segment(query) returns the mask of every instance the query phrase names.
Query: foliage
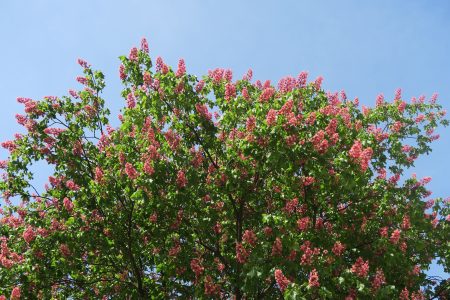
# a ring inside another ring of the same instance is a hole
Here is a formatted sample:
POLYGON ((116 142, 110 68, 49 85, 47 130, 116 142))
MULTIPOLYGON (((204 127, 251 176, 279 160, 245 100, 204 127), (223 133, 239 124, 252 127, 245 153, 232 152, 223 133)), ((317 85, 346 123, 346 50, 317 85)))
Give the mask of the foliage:
POLYGON ((0 295, 30 299, 100 298, 107 299, 226 298, 269 299, 339 299, 343 298, 414 299, 444 295, 448 285, 444 280, 433 293, 433 284, 424 272, 435 257, 449 271, 450 200, 428 198, 431 193, 425 186, 431 178, 400 178, 405 169, 413 166, 415 159, 431 151, 430 143, 438 137, 432 130, 448 123, 435 95, 428 102, 422 97, 406 104, 399 89, 391 103, 380 95, 374 108, 359 107, 358 99, 349 101, 343 93, 327 93, 321 89, 322 77, 307 84, 307 73, 281 79, 276 89, 269 81, 252 83, 251 70, 240 80, 233 81, 231 70, 215 69, 201 80, 186 73, 184 61, 180 60, 177 70, 172 70, 158 57, 154 68, 144 39, 140 49, 132 48, 129 56, 122 56, 119 73, 124 85, 122 95, 126 102, 118 128, 110 127, 109 112, 100 95, 105 86, 103 74, 79 59, 85 75, 76 79, 85 87, 80 91, 70 91, 69 96, 44 98, 40 101, 18 98, 25 106, 26 115, 17 115, 18 122, 26 127, 27 133, 1 144, 10 151, 9 159, 0 164, 5 171, 0 186, 3 196, 0 227, 0 295), (31 166, 42 160, 53 167, 44 190, 34 186, 31 166))

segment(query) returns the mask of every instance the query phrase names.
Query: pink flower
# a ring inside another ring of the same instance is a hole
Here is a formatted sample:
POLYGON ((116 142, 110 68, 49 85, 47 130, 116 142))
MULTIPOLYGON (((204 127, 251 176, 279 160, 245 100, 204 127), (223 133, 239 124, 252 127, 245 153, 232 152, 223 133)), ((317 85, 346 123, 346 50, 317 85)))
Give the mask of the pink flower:
POLYGON ((364 261, 361 257, 358 257, 358 258, 353 266, 352 265, 351 272, 354 273, 360 277, 366 277, 368 273, 369 269, 369 266, 368 261, 364 261))
POLYGON ((230 100, 230 99, 235 97, 236 95, 236 89, 235 85, 231 83, 227 83, 225 87, 225 98, 226 100, 230 100))
POLYGON ((70 256, 71 253, 69 248, 67 244, 61 244, 60 247, 60 251, 62 255, 66 257, 70 256))
POLYGON ((134 97, 133 93, 129 93, 127 96, 127 107, 130 109, 134 108, 136 105, 135 97, 134 97))
POLYGON ((275 93, 275 89, 271 87, 266 87, 262 92, 259 99, 262 102, 266 102, 271 99, 271 98, 275 93))
POLYGON ((143 80, 146 85, 149 86, 151 85, 152 81, 151 75, 150 72, 146 71, 145 71, 143 76, 143 80))
POLYGON ((398 244, 400 237, 401 231, 399 229, 395 229, 392 233, 390 238, 390 242, 394 244, 398 244))
POLYGON ((433 93, 432 97, 431 95, 430 103, 434 104, 435 103, 436 103, 438 96, 438 94, 437 93, 433 93))
POLYGON ((138 58, 138 49, 136 47, 132 47, 130 51, 129 58, 132 61, 137 62, 138 58))
POLYGON ((187 180, 185 174, 186 173, 182 170, 179 170, 177 174, 177 177, 176 182, 178 186, 178 187, 182 188, 186 186, 187 184, 187 180))
POLYGON ((396 101, 400 100, 402 96, 401 95, 402 91, 401 88, 398 88, 395 93, 395 96, 394 101, 396 101))
POLYGON ((304 231, 308 229, 309 225, 309 217, 304 217, 300 219, 297 222, 297 227, 300 231, 304 231))
POLYGON ((280 238, 278 237, 277 237, 274 242, 272 248, 271 256, 280 256, 282 255, 282 251, 283 247, 282 246, 282 242, 280 238))
POLYGON ((244 264, 247 260, 249 256, 249 252, 243 247, 242 243, 236 243, 236 258, 239 263, 244 264))
POLYGON ((318 287, 320 286, 318 272, 317 273, 316 269, 313 269, 309 275, 309 279, 308 284, 310 287, 318 287))
POLYGON ((119 74, 120 78, 122 81, 126 79, 127 76, 125 72, 125 68, 123 64, 121 64, 119 68, 119 74))
POLYGON ((142 38, 141 41, 141 50, 145 53, 149 53, 149 48, 148 43, 146 39, 147 38, 142 38))
POLYGON ((197 103, 195 106, 197 113, 201 116, 208 121, 210 121, 212 119, 212 115, 209 111, 207 106, 205 104, 197 103))
POLYGON ((376 106, 378 107, 383 105, 384 103, 384 96, 383 94, 379 94, 376 99, 376 106))
POLYGON ((241 92, 242 96, 245 100, 247 100, 250 98, 250 94, 249 96, 248 91, 246 87, 244 87, 241 92))
POLYGON ((77 79, 76 80, 83 85, 87 85, 88 83, 88 79, 84 77, 80 76, 79 76, 75 78, 77 79))
POLYGON ((400 113, 403 113, 406 107, 406 102, 402 101, 401 101, 398 106, 397 108, 400 113))
POLYGON ((252 69, 248 69, 247 73, 243 76, 243 80, 245 81, 249 81, 249 83, 252 79, 253 73, 252 69))
POLYGON ((295 198, 287 202, 284 209, 287 214, 289 215, 295 212, 299 203, 298 200, 298 198, 295 198))
POLYGON ((74 206, 73 202, 68 198, 66 196, 63 200, 63 204, 66 210, 70 213, 72 212, 74 206))
POLYGON ((321 87, 323 81, 323 77, 321 76, 320 76, 316 78, 314 82, 314 86, 316 90, 317 91, 318 91, 322 88, 321 87))
POLYGON ((302 178, 303 184, 304 186, 308 186, 312 184, 316 181, 314 177, 310 176, 306 176, 302 178))
POLYGON ((79 186, 78 185, 73 182, 75 181, 69 180, 66 183, 66 187, 71 190, 76 191, 78 191, 79 190, 79 186))
POLYGON ((232 81, 233 73, 232 75, 232 70, 228 69, 226 70, 225 71, 223 77, 227 82, 231 82, 232 81))
POLYGON ((178 69, 176 73, 176 76, 179 77, 183 76, 186 72, 186 70, 185 63, 183 59, 180 59, 178 63, 178 69))
POLYGON ((409 297, 409 292, 407 288, 405 287, 401 292, 399 296, 399 300, 407 300, 411 299, 409 297))
POLYGON ((349 156, 356 159, 360 157, 362 152, 362 146, 361 142, 357 140, 354 143, 349 151, 349 156))
POLYGON ((190 263, 191 269, 195 274, 197 278, 198 277, 204 272, 204 268, 201 263, 199 259, 195 258, 197 259, 192 259, 190 263))
POLYGON ((103 180, 104 173, 103 175, 103 170, 99 167, 97 166, 95 169, 95 180, 98 184, 99 183, 103 180))
POLYGON ((125 172, 130 179, 136 179, 139 175, 135 168, 134 167, 131 163, 126 163, 125 168, 125 172))
POLYGON ((28 244, 34 240, 36 236, 36 234, 34 230, 31 226, 28 226, 26 230, 22 233, 24 234, 22 235, 26 243, 28 244))
POLYGON ((246 130, 249 132, 253 131, 256 126, 256 118, 255 116, 251 116, 247 118, 246 123, 246 130))
POLYGON ((154 174, 155 170, 154 169, 152 166, 151 161, 150 159, 147 159, 144 164, 143 170, 147 175, 151 175, 154 174))
POLYGON ((270 126, 274 125, 276 123, 277 117, 277 111, 273 109, 270 109, 267 114, 266 117, 266 123, 270 126))
POLYGON ((4 141, 6 142, 2 142, 1 145, 4 148, 10 151, 10 152, 14 151, 17 147, 16 143, 13 141, 4 141))
POLYGON ((345 245, 344 245, 339 241, 337 241, 334 245, 332 249, 332 252, 337 256, 341 256, 342 254, 345 250, 345 245))
POLYGON ((9 299, 14 300, 19 300, 21 297, 21 292, 20 287, 16 287, 18 286, 14 287, 11 293, 11 298, 9 299))
POLYGON ((372 287, 374 290, 378 290, 380 287, 386 283, 385 276, 382 270, 381 269, 377 269, 376 273, 372 281, 372 287))
POLYGON ((309 72, 303 71, 298 75, 297 80, 297 82, 299 86, 300 87, 304 87, 306 85, 308 73, 309 72))
POLYGON ((283 291, 288 287, 291 282, 285 277, 280 269, 276 269, 274 273, 275 279, 278 286, 281 292, 285 292, 283 291))
POLYGON ((244 242, 252 246, 255 246, 256 244, 257 239, 256 234, 252 231, 254 230, 245 230, 245 231, 242 237, 244 242))
POLYGON ((200 80, 197 84, 195 88, 196 92, 199 93, 203 90, 205 83, 203 80, 200 80))
POLYGON ((84 60, 80 58, 79 57, 77 61, 80 66, 86 69, 87 68, 89 68, 89 64, 84 60))

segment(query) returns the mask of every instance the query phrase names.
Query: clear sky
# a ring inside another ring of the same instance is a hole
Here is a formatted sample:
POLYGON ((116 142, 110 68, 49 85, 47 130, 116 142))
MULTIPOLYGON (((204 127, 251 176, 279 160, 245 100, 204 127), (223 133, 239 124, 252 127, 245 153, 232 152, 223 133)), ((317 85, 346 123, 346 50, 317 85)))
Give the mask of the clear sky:
MULTIPOLYGON (((440 0, 316 1, 256 1, 170 0, 152 1, 80 0, 74 1, 42 0, 24 1, 0 0, 0 56, 1 60, 0 83, 0 141, 11 139, 14 133, 21 130, 14 117, 22 108, 16 101, 17 96, 39 99, 48 95, 62 96, 70 88, 80 88, 74 78, 82 72, 76 61, 80 56, 105 73, 107 86, 105 93, 106 103, 116 115, 124 101, 119 95, 120 89, 118 75, 119 55, 127 54, 131 46, 138 45, 141 37, 148 37, 152 57, 161 56, 170 64, 175 67, 179 58, 185 58, 188 72, 200 75, 215 67, 231 68, 239 78, 251 66, 257 79, 270 79, 275 83, 284 75, 296 75, 303 70, 308 70, 312 79, 321 74, 325 79, 324 87, 332 91, 344 89, 350 99, 358 96, 362 104, 373 105, 377 94, 382 93, 391 101, 396 88, 402 87, 405 100, 423 94, 429 97, 434 91, 440 94, 440 101, 446 109, 450 109, 450 1, 440 0)), ((439 131, 441 139, 434 144, 431 155, 418 161, 414 170, 419 177, 430 176, 434 179, 429 186, 433 191, 432 197, 450 197, 449 171, 450 167, 450 128, 439 131)), ((433 267, 430 273, 444 275, 438 268, 433 267)), ((0 151, 0 159, 6 159, 6 151, 0 151)))

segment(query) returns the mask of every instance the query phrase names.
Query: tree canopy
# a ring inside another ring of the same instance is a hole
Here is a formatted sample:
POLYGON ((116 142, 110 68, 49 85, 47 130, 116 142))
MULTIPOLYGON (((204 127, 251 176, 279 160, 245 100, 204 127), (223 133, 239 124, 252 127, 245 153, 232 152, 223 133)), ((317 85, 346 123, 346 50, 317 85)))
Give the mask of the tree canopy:
POLYGON ((39 101, 17 98, 25 107, 25 114, 15 116, 26 132, 0 144, 9 151, 9 159, 0 163, 4 173, 0 183, 2 199, 0 214, 0 294, 3 299, 162 299, 176 298, 293 299, 421 299, 448 296, 449 282, 427 277, 425 272, 436 257, 446 271, 450 272, 450 200, 432 198, 426 184, 432 179, 403 176, 417 158, 431 151, 430 143, 439 137, 433 130, 449 124, 435 94, 428 100, 422 97, 405 102, 399 89, 392 100, 379 95, 373 108, 360 107, 358 99, 349 100, 344 93, 324 92, 321 77, 308 82, 308 72, 282 78, 276 87, 269 81, 252 81, 252 70, 236 81, 231 70, 213 69, 201 79, 187 73, 184 61, 174 71, 158 56, 153 67, 147 42, 144 38, 140 48, 133 47, 128 56, 121 56, 119 75, 123 83, 122 95, 125 101, 118 128, 111 126, 102 91, 105 87, 104 75, 79 59, 84 75, 76 79, 84 88, 61 97, 46 97, 39 101), (53 168, 45 187, 34 186, 31 165, 42 161, 53 168))

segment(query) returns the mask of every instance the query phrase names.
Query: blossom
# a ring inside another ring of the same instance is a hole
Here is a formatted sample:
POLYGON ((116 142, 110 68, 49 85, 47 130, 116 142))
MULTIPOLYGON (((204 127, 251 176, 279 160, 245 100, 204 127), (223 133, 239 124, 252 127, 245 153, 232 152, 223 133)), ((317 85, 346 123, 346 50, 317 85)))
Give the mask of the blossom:
POLYGON ((322 81, 323 83, 323 78, 324 77, 320 76, 316 78, 314 82, 314 86, 317 91, 319 91, 321 89, 322 81))
POLYGON ((385 276, 382 270, 378 268, 374 277, 372 280, 372 287, 374 290, 378 290, 382 285, 386 283, 385 276))
POLYGON ((61 244, 60 247, 60 251, 63 256, 67 257, 71 255, 70 249, 69 248, 67 244, 61 244))
POLYGON ((79 189, 79 186, 76 184, 75 184, 73 180, 68 180, 66 183, 66 187, 71 190, 76 191, 80 190, 79 189))
POLYGON ((182 188, 186 186, 187 184, 187 180, 185 174, 186 173, 182 170, 179 170, 177 174, 177 177, 176 182, 178 186, 178 187, 182 188))
POLYGON ((31 226, 28 226, 24 232, 23 231, 23 235, 22 235, 26 243, 28 244, 34 240, 36 236, 36 234, 34 230, 31 226))
POLYGON ((275 93, 275 89, 271 87, 267 87, 269 88, 265 88, 261 94, 259 99, 260 99, 261 102, 267 102, 275 93))
POLYGON ((317 269, 313 269, 310 273, 309 275, 308 286, 313 287, 319 287, 320 285, 319 280, 319 276, 317 271, 315 270, 317 269))
POLYGON ((255 246, 256 244, 257 239, 256 235, 253 230, 245 230, 243 235, 242 237, 244 242, 251 245, 251 246, 255 246))
POLYGON ((134 167, 131 163, 126 163, 125 168, 125 172, 130 179, 136 179, 139 175, 135 168, 134 167))
POLYGON ((341 256, 345 249, 345 245, 344 245, 339 241, 338 241, 333 245, 332 252, 337 256, 341 256))
POLYGON ((122 63, 119 67, 119 76, 122 81, 126 79, 127 76, 125 72, 125 68, 123 64, 122 63))
POLYGON ((197 84, 195 88, 196 92, 199 93, 203 90, 205 84, 204 80, 200 80, 197 84))
POLYGON ((131 48, 129 55, 129 60, 136 62, 137 62, 138 58, 138 49, 136 47, 132 47, 134 48, 131 48))
POLYGON ((228 70, 225 70, 223 77, 227 82, 231 82, 233 76, 232 71, 231 69, 226 69, 228 70))
POLYGON ((143 51, 145 53, 149 53, 149 48, 148 43, 146 39, 147 38, 142 38, 141 41, 141 51, 143 51))
POLYGON ((394 101, 396 101, 400 100, 402 96, 401 95, 402 91, 401 88, 398 88, 395 93, 395 96, 394 101))
POLYGON ((103 170, 99 167, 97 166, 95 169, 95 181, 99 183, 103 180, 103 175, 104 177, 103 170))
POLYGON ((300 219, 297 222, 297 227, 300 231, 304 231, 308 229, 310 220, 309 221, 309 217, 304 217, 300 219))
POLYGON ((285 292, 283 291, 288 287, 291 282, 285 277, 280 269, 276 269, 274 272, 275 280, 281 292, 285 292))
POLYGON ((66 210, 70 213, 72 212, 74 206, 73 202, 68 198, 66 196, 63 200, 63 204, 66 210))
POLYGON ((155 171, 151 163, 150 159, 147 159, 144 163, 143 171, 148 175, 150 175, 154 174, 155 171))
POLYGON ((362 277, 366 277, 368 273, 369 269, 369 266, 368 261, 364 261, 361 257, 358 257, 358 258, 351 268, 351 272, 356 274, 357 276, 362 277))
POLYGON ((249 83, 252 79, 253 73, 252 69, 248 69, 247 73, 243 76, 243 80, 245 81, 249 81, 249 83))
POLYGON ((177 77, 179 77, 183 76, 186 72, 185 62, 184 59, 180 59, 178 63, 178 68, 176 74, 177 77))
POLYGON ((250 254, 243 246, 242 243, 236 243, 236 258, 239 263, 244 264, 247 260, 250 254))
POLYGON ((392 233, 390 238, 390 242, 394 244, 398 244, 400 237, 401 231, 399 229, 395 229, 392 233))
POLYGON ((282 254, 282 242, 280 238, 278 237, 277 237, 274 242, 272 248, 271 256, 281 256, 282 254))
POLYGON ((298 75, 297 79, 297 83, 299 86, 300 87, 304 87, 306 85, 308 73, 309 72, 303 71, 298 75))
POLYGON ((384 103, 384 96, 383 94, 379 94, 376 99, 376 106, 378 107, 383 105, 384 103))
POLYGON ((253 116, 248 117, 246 121, 246 130, 250 132, 253 131, 256 126, 256 117, 252 115, 253 116))
POLYGON ((19 300, 21 297, 21 292, 20 287, 16 287, 18 286, 14 287, 11 293, 11 298, 9 299, 14 300, 19 300))
POLYGON ((127 98, 127 107, 130 109, 134 108, 136 105, 135 97, 134 97, 133 93, 128 93, 127 98))
POLYGON ((87 68, 89 68, 89 64, 84 60, 80 58, 79 57, 77 61, 80 66, 86 69, 87 68))
POLYGON ((79 76, 75 78, 77 79, 76 80, 83 85, 87 85, 88 83, 88 79, 84 77, 80 76, 79 76))
POLYGON ((235 97, 236 95, 236 89, 235 85, 231 83, 227 83, 225 87, 225 98, 226 100, 230 100, 230 99, 235 97))
POLYGON ((204 272, 204 268, 201 263, 199 259, 195 258, 196 259, 192 259, 190 263, 191 269, 195 274, 197 278, 198 277, 204 272))
POLYGON ((270 126, 274 125, 276 123, 277 115, 277 111, 273 109, 270 109, 267 114, 266 117, 266 123, 270 126))

